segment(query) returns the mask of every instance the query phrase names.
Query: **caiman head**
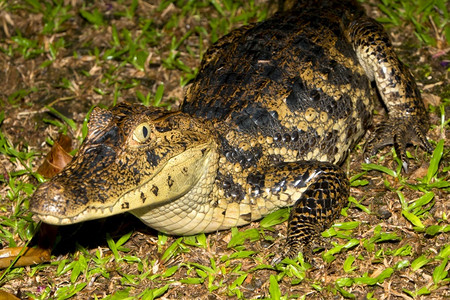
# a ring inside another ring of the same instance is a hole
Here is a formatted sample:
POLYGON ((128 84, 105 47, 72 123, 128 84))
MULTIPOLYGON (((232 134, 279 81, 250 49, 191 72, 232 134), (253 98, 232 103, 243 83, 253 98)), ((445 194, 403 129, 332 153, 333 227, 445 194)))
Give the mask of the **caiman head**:
POLYGON ((145 207, 162 205, 182 196, 195 186, 210 162, 211 154, 215 150, 216 144, 205 124, 179 112, 172 113, 159 109, 123 103, 109 110, 96 108, 92 111, 88 125, 88 134, 72 161, 58 174, 49 181, 41 185, 34 194, 31 200, 30 209, 44 222, 57 225, 70 224, 108 216, 145 207))

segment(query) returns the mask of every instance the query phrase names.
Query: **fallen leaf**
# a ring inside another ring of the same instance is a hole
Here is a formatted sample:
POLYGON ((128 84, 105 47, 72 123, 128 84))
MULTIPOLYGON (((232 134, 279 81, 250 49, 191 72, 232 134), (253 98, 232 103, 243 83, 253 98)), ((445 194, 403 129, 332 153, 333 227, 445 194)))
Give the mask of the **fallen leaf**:
POLYGON ((0 291, 0 299, 5 300, 20 300, 19 298, 5 291, 1 290, 0 291))
POLYGON ((0 269, 4 269, 9 267, 20 254, 20 256, 13 266, 18 267, 27 266, 37 264, 44 262, 49 261, 51 256, 51 250, 49 249, 36 248, 20 247, 12 247, 10 248, 0 249, 0 269))
POLYGON ((411 174, 410 179, 414 179, 414 180, 418 178, 422 178, 427 174, 428 170, 428 165, 424 166, 421 166, 421 167, 417 169, 411 174))
POLYGON ((42 165, 38 168, 37 172, 46 178, 50 178, 58 173, 71 161, 72 157, 69 153, 72 149, 72 139, 65 135, 61 134, 58 138, 54 143, 50 151, 47 155, 42 165))
POLYGON ((422 93, 422 97, 425 105, 427 106, 431 105, 435 106, 439 106, 440 102, 441 102, 441 98, 439 96, 432 94, 426 93, 422 93))

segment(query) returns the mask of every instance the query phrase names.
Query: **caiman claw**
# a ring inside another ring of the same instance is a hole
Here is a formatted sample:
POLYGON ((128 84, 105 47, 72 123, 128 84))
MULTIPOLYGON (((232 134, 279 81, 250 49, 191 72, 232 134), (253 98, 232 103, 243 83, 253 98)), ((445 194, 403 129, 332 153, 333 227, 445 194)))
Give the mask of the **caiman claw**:
POLYGON ((374 156, 380 149, 392 144, 396 152, 402 162, 402 167, 406 173, 408 170, 408 165, 406 157, 406 146, 409 144, 419 144, 423 149, 429 153, 433 153, 433 148, 426 137, 426 131, 422 129, 428 127, 416 122, 416 120, 400 119, 390 119, 378 125, 367 141, 364 147, 364 158, 366 162, 370 162, 370 157, 374 156))

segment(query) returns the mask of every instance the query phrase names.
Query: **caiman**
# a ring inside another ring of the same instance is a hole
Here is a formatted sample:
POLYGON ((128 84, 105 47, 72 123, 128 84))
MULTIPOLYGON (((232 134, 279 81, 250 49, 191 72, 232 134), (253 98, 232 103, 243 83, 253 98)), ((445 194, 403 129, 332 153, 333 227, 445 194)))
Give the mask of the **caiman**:
POLYGON ((250 223, 282 207, 293 206, 288 223, 288 232, 285 256, 292 257, 302 250, 307 257, 323 231, 330 226, 347 202, 349 194, 349 180, 341 167, 348 154, 372 124, 372 113, 377 96, 375 85, 389 116, 376 127, 366 144, 364 156, 369 157, 387 145, 393 144, 406 169, 405 146, 413 140, 429 151, 433 150, 426 138, 428 118, 420 93, 411 73, 394 52, 391 42, 380 24, 366 15, 356 1, 300 1, 262 22, 241 27, 224 36, 205 53, 198 75, 186 91, 185 98, 178 112, 123 103, 108 110, 95 108, 90 115, 87 136, 73 159, 62 172, 38 188, 31 200, 31 209, 43 222, 59 225, 69 224, 129 212, 154 229, 172 235, 188 235, 218 231, 250 223))

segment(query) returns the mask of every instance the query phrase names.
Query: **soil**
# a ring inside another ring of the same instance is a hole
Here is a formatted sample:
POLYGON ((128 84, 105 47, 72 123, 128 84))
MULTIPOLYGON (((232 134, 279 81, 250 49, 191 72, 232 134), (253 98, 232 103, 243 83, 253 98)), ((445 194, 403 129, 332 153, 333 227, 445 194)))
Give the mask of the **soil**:
MULTIPOLYGON (((136 30, 141 19, 152 19, 156 28, 163 28, 182 8, 172 4, 162 11, 158 11, 159 1, 139 1, 135 17, 131 19, 115 15, 114 11, 123 11, 132 1, 111 2, 99 0, 89 1, 89 10, 96 8, 105 14, 108 25, 95 27, 77 12, 85 5, 79 0, 67 0, 65 4, 71 4, 72 16, 56 34, 42 35, 45 24, 42 14, 25 9, 0 12, 0 47, 7 50, 13 43, 11 36, 18 30, 24 37, 36 39, 48 51, 24 56, 0 51, 0 104, 6 116, 1 126, 2 132, 17 149, 38 152, 39 156, 33 160, 33 170, 37 169, 50 147, 46 140, 50 138, 56 140, 61 127, 51 125, 47 120, 62 122, 47 106, 52 107, 79 125, 77 130, 68 129, 68 134, 74 137, 75 149, 79 144, 81 129, 87 112, 95 105, 110 107, 114 102, 116 85, 104 74, 113 74, 114 80, 131 87, 120 89, 119 101, 137 102, 136 90, 143 94, 154 93, 160 84, 164 83, 164 101, 175 109, 183 99, 183 89, 180 85, 182 71, 165 67, 164 61, 169 55, 173 35, 179 38, 197 26, 209 27, 202 16, 219 16, 216 10, 208 6, 192 14, 187 13, 182 17, 173 31, 158 37, 150 47, 151 58, 143 71, 130 64, 122 65, 120 59, 98 60, 93 49, 97 48, 101 55, 113 45, 111 30, 113 24, 118 32, 126 28, 134 38, 140 34, 136 30), (66 44, 58 50, 56 57, 51 58, 48 49, 57 39, 64 39, 66 44)), ((402 256, 378 255, 381 251, 388 253, 405 245, 412 246, 412 253, 407 259, 411 261, 423 254, 435 253, 450 242, 448 234, 439 234, 430 238, 413 230, 411 225, 402 215, 402 209, 396 191, 400 183, 380 172, 372 171, 362 177, 370 183, 365 186, 352 188, 351 195, 372 211, 369 215, 351 204, 347 217, 341 216, 337 222, 361 221, 358 238, 371 238, 376 224, 387 232, 396 233, 402 240, 376 244, 376 251, 370 252, 362 245, 353 248, 347 252, 357 258, 354 264, 356 273, 346 274, 342 268, 347 255, 337 255, 335 260, 310 269, 302 282, 292 285, 287 276, 280 283, 281 294, 306 295, 308 299, 338 299, 342 297, 335 289, 336 280, 344 277, 361 276, 366 272, 371 275, 406 258, 402 256)), ((168 237, 167 243, 162 246, 158 245, 158 234, 130 215, 122 215, 60 228, 58 242, 53 253, 56 262, 66 259, 77 260, 79 244, 92 254, 100 249, 104 256, 111 254, 106 241, 107 233, 116 240, 128 232, 134 232, 125 246, 131 250, 125 254, 144 258, 156 264, 147 267, 151 274, 162 273, 174 265, 188 262, 211 266, 210 260, 233 254, 236 250, 226 247, 232 232, 226 231, 206 235, 208 248, 188 246, 188 250, 167 261, 161 262, 161 255, 178 237, 168 237)), ((170 288, 163 296, 167 299, 220 299, 237 298, 229 292, 227 285, 237 279, 235 268, 249 272, 240 289, 244 298, 269 297, 269 277, 279 273, 268 268, 252 270, 259 263, 269 264, 272 253, 280 253, 286 233, 286 224, 281 224, 267 234, 273 237, 273 242, 262 239, 244 244, 245 249, 256 252, 255 258, 233 259, 230 264, 220 263, 214 284, 224 284, 210 293, 207 280, 202 284, 182 284, 179 280, 197 276, 186 264, 170 278, 170 288)), ((422 46, 414 35, 412 25, 387 28, 400 57, 410 67, 422 91, 427 105, 439 103, 439 99, 450 96, 447 68, 443 62, 449 60, 448 45, 444 49, 422 46)), ((161 279, 151 280, 149 275, 136 285, 122 282, 123 274, 142 274, 137 265, 112 259, 108 264, 110 277, 106 278, 100 275, 91 279, 88 284, 74 299, 100 298, 131 287, 130 295, 137 295, 147 289, 161 287, 169 282, 161 279)), ((365 299, 370 292, 378 299, 409 298, 401 289, 415 290, 420 287, 432 285, 432 267, 428 266, 416 272, 398 271, 383 283, 371 286, 355 285, 348 289, 360 299, 365 299)), ((57 275, 57 262, 38 269, 25 268, 23 275, 7 281, 2 288, 24 299, 28 292, 38 295, 48 286, 53 290, 70 284, 70 273, 57 275)), ((179 48, 179 57, 188 68, 198 67, 202 53, 209 44, 209 37, 205 34, 203 49, 196 46, 198 36, 187 38, 179 48)), ((436 189, 435 203, 424 220, 425 225, 438 224, 444 212, 450 212, 449 195, 443 191, 436 189)), ((412 184, 427 168, 427 155, 420 149, 412 147, 408 149, 416 159, 411 159, 408 175, 412 184)), ((435 109, 430 113, 431 127, 429 138, 435 141, 445 138, 445 148, 449 149, 449 128, 441 132, 439 111, 435 109)), ((362 150, 358 146, 344 166, 351 176, 360 173, 363 160, 362 150)), ((24 169, 20 164, 11 162, 8 157, 0 156, 3 173, 24 169)), ((377 158, 383 166, 395 167, 390 150, 386 148, 377 158)), ((404 198, 411 200, 419 198, 424 193, 410 189, 403 189, 404 198)), ((450 297, 448 285, 428 298, 450 297)), ((374 5, 366 4, 367 11, 373 17, 379 17, 380 13, 374 5)), ((8 186, 2 185, 0 191, 3 205, 7 200, 8 186)), ((0 216, 9 216, 14 208, 9 203, 7 211, 0 212, 0 216)), ((384 117, 383 109, 380 105, 376 123, 384 117)), ((239 229, 259 228, 259 222, 239 229)), ((330 242, 345 243, 343 239, 331 238, 330 242)), ((450 115, 450 106, 446 105, 445 116, 450 115)), ((448 152, 443 165, 449 166, 448 152)), ((27 181, 38 184, 31 176, 27 181)), ((16 242, 24 245, 18 236, 16 242)), ((78 281, 83 283, 84 273, 78 281)), ((2 242, 3 247, 10 246, 2 242)))

